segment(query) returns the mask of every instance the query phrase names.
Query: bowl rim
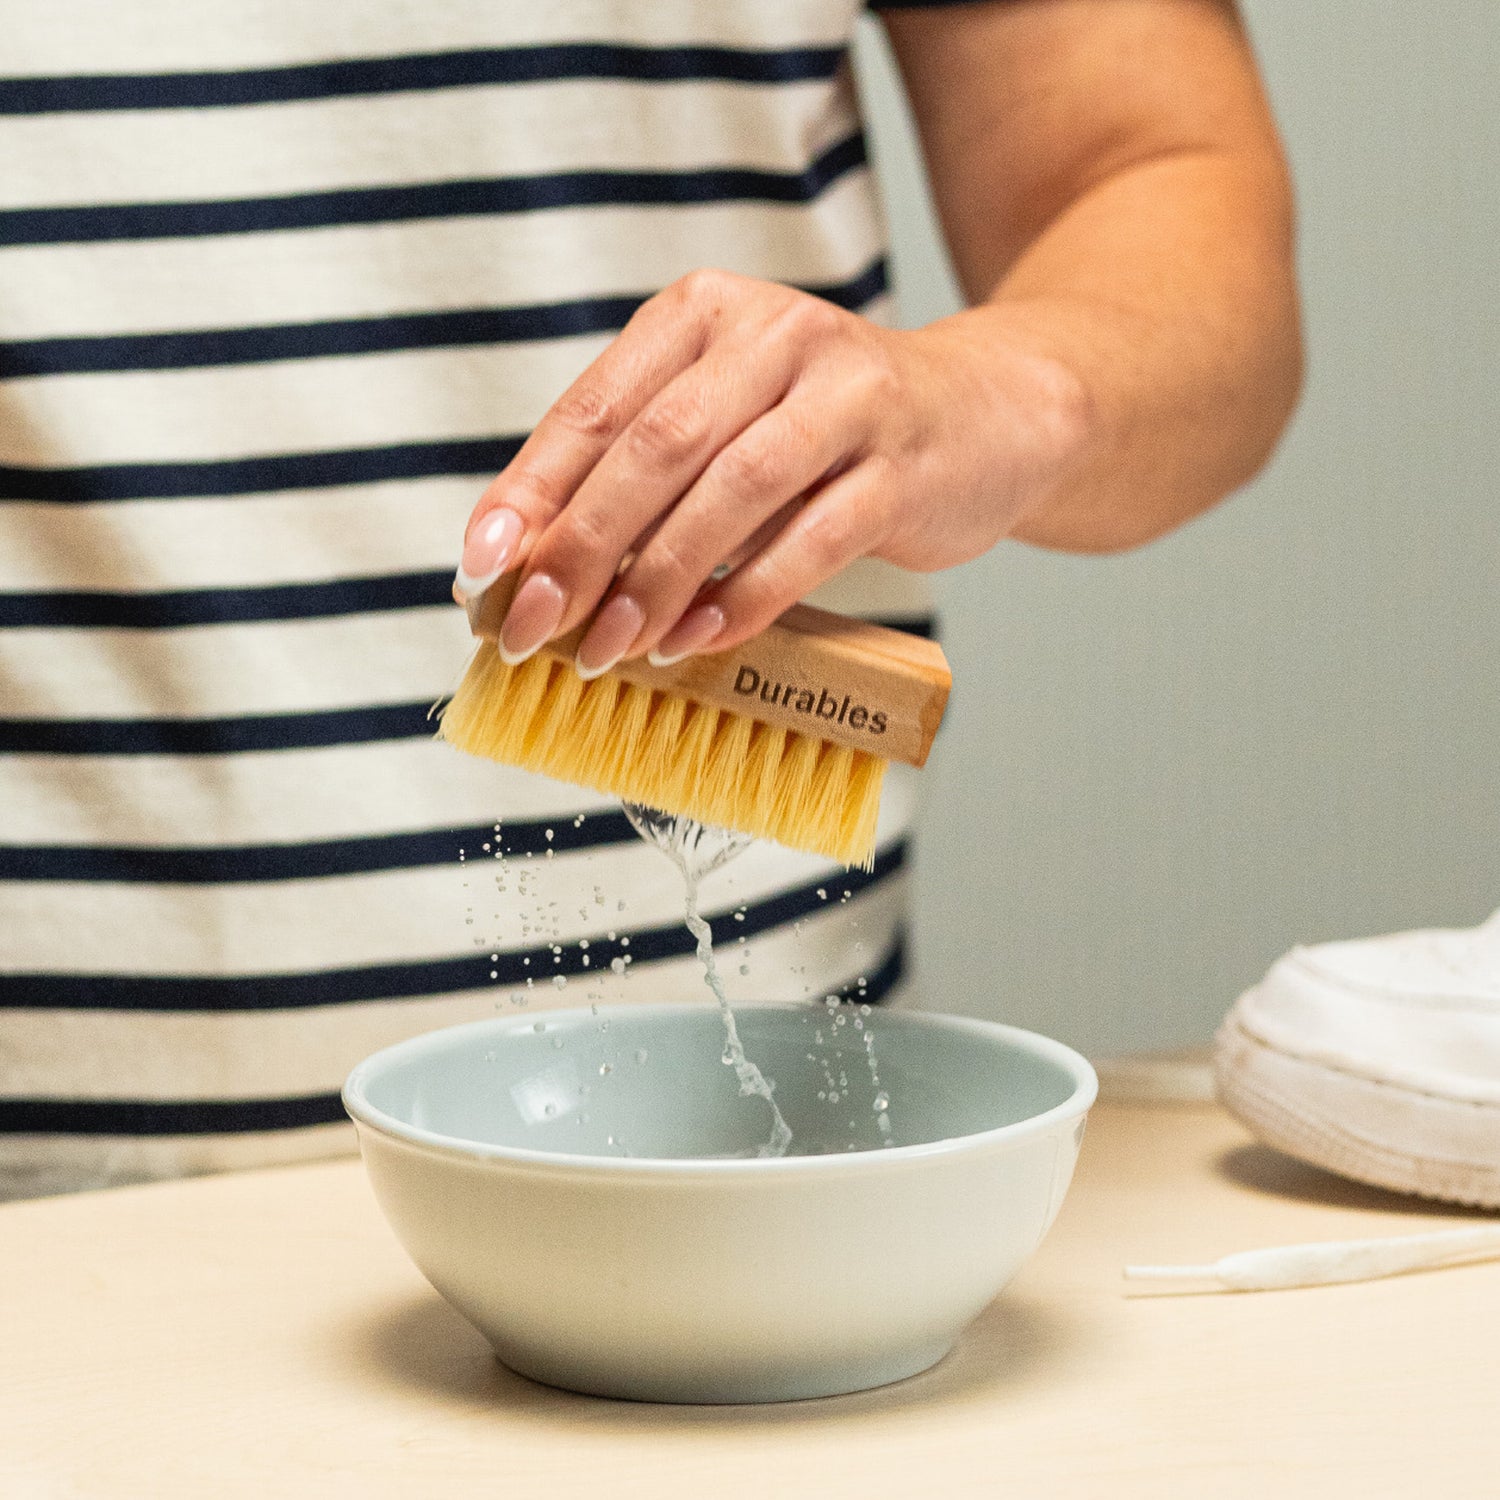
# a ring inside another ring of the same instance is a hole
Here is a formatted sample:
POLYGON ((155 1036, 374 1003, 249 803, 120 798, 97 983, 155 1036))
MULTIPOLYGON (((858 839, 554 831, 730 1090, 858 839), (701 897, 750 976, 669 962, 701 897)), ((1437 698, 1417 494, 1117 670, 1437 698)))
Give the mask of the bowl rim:
MULTIPOLYGON (((419 1033, 370 1054, 351 1070, 340 1093, 344 1107, 357 1125, 445 1157, 537 1168, 675 1177, 705 1173, 724 1174, 887 1170, 900 1164, 961 1154, 1047 1132, 1061 1122, 1086 1115, 1098 1096, 1098 1078, 1092 1066, 1079 1052, 1052 1038, 1004 1023, 940 1012, 902 1009, 884 1013, 902 1021, 982 1035, 1059 1065, 1072 1077, 1074 1087, 1066 1099, 1046 1111, 1006 1125, 936 1141, 857 1152, 799 1156, 737 1158, 614 1156, 485 1143, 448 1135, 406 1122, 373 1105, 365 1090, 386 1069, 417 1054, 444 1049, 462 1034, 505 1034, 535 1030, 539 1023, 718 1012, 712 1001, 606 1005, 485 1018, 419 1033)), ((736 1011, 767 1010, 805 1013, 805 1002, 768 1002, 735 1007, 736 1011)))

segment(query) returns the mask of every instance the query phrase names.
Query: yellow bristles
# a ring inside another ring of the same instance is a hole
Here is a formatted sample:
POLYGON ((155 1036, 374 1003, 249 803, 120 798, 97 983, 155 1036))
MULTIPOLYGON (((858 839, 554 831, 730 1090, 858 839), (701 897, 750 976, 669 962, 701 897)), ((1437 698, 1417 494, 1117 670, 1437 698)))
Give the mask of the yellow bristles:
POLYGON ((870 867, 885 760, 604 675, 585 683, 569 664, 540 654, 515 667, 506 666, 491 642, 481 642, 457 691, 442 713, 438 735, 459 749, 705 822, 730 827, 850 865, 870 867))

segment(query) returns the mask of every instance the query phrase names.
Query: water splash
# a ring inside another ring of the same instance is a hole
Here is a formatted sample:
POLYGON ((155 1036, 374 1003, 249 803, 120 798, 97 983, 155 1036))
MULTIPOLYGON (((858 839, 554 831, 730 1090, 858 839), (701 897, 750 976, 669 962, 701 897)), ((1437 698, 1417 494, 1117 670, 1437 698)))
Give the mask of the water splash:
POLYGON ((774 1085, 766 1079, 757 1066, 746 1057, 715 961, 710 924, 699 913, 698 900, 701 880, 746 848, 751 841, 747 835, 626 802, 623 806, 628 819, 643 839, 662 850, 676 864, 684 879, 686 925, 696 940, 698 960, 703 964, 705 980, 719 1005, 726 1036, 724 1062, 735 1070, 742 1096, 764 1098, 772 1113, 772 1137, 757 1153, 765 1158, 785 1156, 793 1135, 774 1100, 774 1085))

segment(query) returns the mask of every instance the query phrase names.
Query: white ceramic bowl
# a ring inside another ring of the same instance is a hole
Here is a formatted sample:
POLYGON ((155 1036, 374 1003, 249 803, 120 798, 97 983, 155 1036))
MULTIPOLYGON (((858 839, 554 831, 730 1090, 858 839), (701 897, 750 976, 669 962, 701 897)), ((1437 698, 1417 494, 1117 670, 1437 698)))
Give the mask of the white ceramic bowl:
POLYGON ((736 1012, 747 1055, 771 1078, 798 1149, 830 1153, 754 1157, 770 1133, 766 1102, 739 1096, 717 1010, 708 1006, 636 1006, 503 1017, 422 1035, 373 1055, 352 1072, 344 1092, 379 1204, 408 1252, 436 1289, 482 1331, 504 1364, 539 1381, 592 1394, 674 1402, 758 1402, 851 1392, 910 1376, 936 1363, 1038 1245, 1063 1200, 1097 1083, 1088 1062, 1056 1041, 989 1022, 923 1013, 800 1006, 752 1006, 736 1012), (895 1144, 884 1145, 870 1065, 872 1052, 895 1144))

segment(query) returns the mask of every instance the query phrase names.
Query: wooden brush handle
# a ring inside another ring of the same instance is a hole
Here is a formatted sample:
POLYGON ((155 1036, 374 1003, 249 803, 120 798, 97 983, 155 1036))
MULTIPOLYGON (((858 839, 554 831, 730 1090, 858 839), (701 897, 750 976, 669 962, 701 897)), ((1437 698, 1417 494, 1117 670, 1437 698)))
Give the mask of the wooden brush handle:
MULTIPOLYGON (((670 667, 652 667, 643 658, 620 663, 610 671, 615 677, 803 734, 917 766, 924 764, 943 714, 952 680, 944 654, 937 642, 799 603, 756 637, 726 651, 692 656, 670 667)), ((495 640, 519 580, 513 575, 496 583, 468 607, 471 631, 476 636, 495 640)), ((588 622, 542 648, 545 654, 571 662, 586 629, 588 622)))

